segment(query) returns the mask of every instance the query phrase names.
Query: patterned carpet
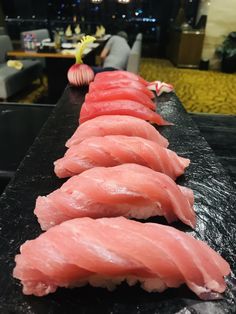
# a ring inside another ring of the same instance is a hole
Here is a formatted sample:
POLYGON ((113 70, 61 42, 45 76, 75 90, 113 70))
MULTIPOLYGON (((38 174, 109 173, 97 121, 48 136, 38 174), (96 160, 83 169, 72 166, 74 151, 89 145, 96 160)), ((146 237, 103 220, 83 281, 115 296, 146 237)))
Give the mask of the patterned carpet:
POLYGON ((148 81, 159 80, 174 84, 175 91, 185 107, 187 111, 192 112, 212 113, 223 114, 236 114, 236 74, 227 74, 219 72, 194 70, 192 69, 181 69, 174 67, 170 61, 163 59, 145 59, 143 58, 141 62, 140 74, 148 81))
MULTIPOLYGON (((227 74, 219 72, 194 70, 192 69, 181 69, 174 67, 170 61, 163 59, 158 59, 144 58, 141 60, 140 75, 149 81, 158 80, 164 81, 174 85, 175 91, 188 112, 214 113, 221 114, 236 114, 236 74, 227 74)), ((43 77, 43 85, 38 81, 33 82, 32 86, 31 86, 19 94, 13 97, 10 101, 27 104, 38 103, 47 103, 47 78, 43 77)))

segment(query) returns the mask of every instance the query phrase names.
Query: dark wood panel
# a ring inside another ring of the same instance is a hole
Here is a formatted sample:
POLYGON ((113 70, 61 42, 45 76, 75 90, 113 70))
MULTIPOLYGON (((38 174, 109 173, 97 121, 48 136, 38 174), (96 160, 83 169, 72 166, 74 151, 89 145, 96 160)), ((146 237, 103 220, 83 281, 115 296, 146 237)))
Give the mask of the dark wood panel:
POLYGON ((191 67, 195 68, 199 67, 201 56, 203 44, 204 37, 204 33, 199 31, 184 31, 173 29, 170 32, 169 43, 167 47, 167 56, 176 66, 181 67, 191 67))

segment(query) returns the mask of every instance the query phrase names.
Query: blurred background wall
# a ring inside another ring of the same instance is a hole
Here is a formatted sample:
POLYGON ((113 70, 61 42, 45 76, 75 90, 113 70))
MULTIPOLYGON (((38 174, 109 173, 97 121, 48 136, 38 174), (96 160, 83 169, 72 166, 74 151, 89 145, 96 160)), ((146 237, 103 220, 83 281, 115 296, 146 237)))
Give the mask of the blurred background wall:
MULTIPOLYGON (((169 26, 174 20, 177 14, 181 0, 132 0, 127 4, 118 3, 118 0, 104 0, 99 3, 92 3, 92 0, 42 0, 38 1, 32 0, 2 0, 2 4, 8 31, 12 39, 17 40, 21 31, 37 28, 48 28, 52 35, 54 28, 61 27, 65 29, 68 24, 74 24, 79 23, 83 32, 90 33, 94 33, 97 25, 103 23, 108 33, 114 33, 118 30, 123 29, 127 31, 129 35, 129 40, 131 44, 137 33, 141 32, 144 34, 143 47, 143 56, 156 57, 165 57, 166 44, 168 40, 168 30, 169 26)), ((189 22, 192 26, 195 22, 199 0, 185 0, 186 17, 189 22)))
POLYGON ((0 27, 3 26, 4 26, 5 20, 5 19, 2 8, 1 1, 0 3, 0 27))
POLYGON ((210 60, 210 67, 213 69, 217 69, 220 67, 219 62, 219 58, 216 57, 215 52, 216 49, 230 32, 236 31, 236 0, 201 0, 199 11, 201 11, 201 14, 207 14, 207 22, 205 32, 205 37, 202 56, 203 60, 210 60))

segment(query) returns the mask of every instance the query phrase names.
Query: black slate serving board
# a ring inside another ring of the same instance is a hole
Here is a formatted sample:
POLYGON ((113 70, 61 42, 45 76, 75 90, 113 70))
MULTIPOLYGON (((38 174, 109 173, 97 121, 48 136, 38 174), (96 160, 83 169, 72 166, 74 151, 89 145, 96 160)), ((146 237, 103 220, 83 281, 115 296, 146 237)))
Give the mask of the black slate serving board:
MULTIPOLYGON (((228 288, 222 300, 216 301, 204 301, 200 300, 184 286, 177 289, 169 289, 162 294, 145 292, 139 286, 131 287, 123 284, 113 292, 109 292, 101 288, 86 287, 74 289, 60 289, 55 293, 42 298, 31 296, 24 296, 19 282, 13 278, 11 274, 14 266, 14 257, 19 251, 20 245, 29 239, 35 238, 41 232, 33 212, 36 196, 47 194, 60 186, 63 181, 56 178, 53 172, 53 161, 63 155, 65 151, 64 143, 73 133, 76 127, 81 104, 84 98, 84 91, 68 87, 54 110, 22 162, 13 179, 0 199, 0 313, 30 313, 35 314, 56 313, 82 313, 123 314, 178 313, 236 313, 236 287, 235 283, 236 263, 235 259, 236 247, 236 226, 235 195, 229 178, 221 165, 191 119, 187 114, 178 99, 173 93, 164 95, 158 98, 158 111, 167 119, 175 124, 174 126, 159 127, 160 132, 169 139, 171 148, 181 155, 191 158, 191 164, 185 175, 178 179, 178 183, 193 188, 195 196, 195 208, 197 215, 197 226, 194 231, 180 223, 174 223, 175 227, 190 233, 197 238, 206 241, 211 247, 219 252, 230 264, 233 272, 227 280, 228 288)), ((150 219, 150 221, 160 222, 160 219, 150 219)))

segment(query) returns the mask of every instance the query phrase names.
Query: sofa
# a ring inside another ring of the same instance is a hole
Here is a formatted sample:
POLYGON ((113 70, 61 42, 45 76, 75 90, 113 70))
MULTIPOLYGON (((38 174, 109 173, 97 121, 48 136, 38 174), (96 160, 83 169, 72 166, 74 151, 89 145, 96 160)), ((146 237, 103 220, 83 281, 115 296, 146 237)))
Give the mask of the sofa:
POLYGON ((139 69, 141 57, 142 43, 142 34, 140 33, 138 34, 137 34, 136 38, 132 47, 130 53, 127 64, 127 71, 137 74, 139 73, 139 69))
POLYGON ((0 35, 5 35, 6 33, 7 35, 6 30, 4 27, 0 26, 0 35))
POLYGON ((6 62, 7 58, 6 56, 8 51, 13 50, 13 47, 9 36, 5 35, 1 35, 0 38, 0 99, 6 100, 10 97, 23 89, 29 85, 36 79, 40 78, 42 75, 42 67, 41 63, 37 60, 26 60, 28 59, 21 60, 23 67, 21 70, 17 70, 11 67, 8 67, 6 62))

